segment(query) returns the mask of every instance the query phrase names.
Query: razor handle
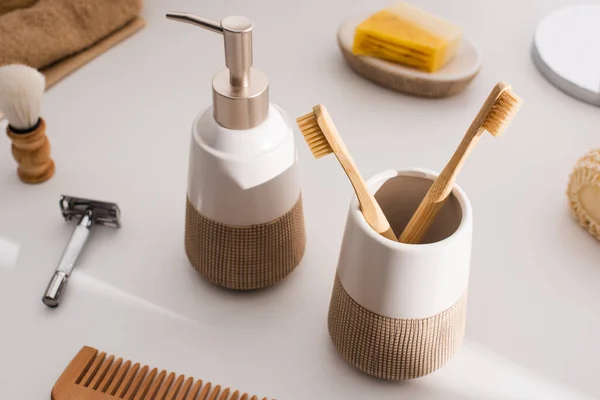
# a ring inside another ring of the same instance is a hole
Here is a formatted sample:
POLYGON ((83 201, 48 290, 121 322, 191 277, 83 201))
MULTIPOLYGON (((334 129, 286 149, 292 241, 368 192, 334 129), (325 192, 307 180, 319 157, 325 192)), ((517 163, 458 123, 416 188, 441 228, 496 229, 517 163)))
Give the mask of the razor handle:
POLYGON ((64 250, 56 269, 49 283, 42 300, 49 307, 58 307, 61 295, 65 288, 69 277, 82 250, 88 238, 90 232, 90 228, 93 223, 93 212, 90 208, 83 215, 80 221, 74 230, 65 249, 64 250))

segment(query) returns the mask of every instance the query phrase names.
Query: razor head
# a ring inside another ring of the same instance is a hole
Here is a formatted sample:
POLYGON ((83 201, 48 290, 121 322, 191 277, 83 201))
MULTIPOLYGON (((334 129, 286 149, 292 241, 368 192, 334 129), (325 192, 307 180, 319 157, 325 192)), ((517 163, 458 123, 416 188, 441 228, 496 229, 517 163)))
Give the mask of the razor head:
POLYGON ((59 203, 63 217, 68 221, 75 217, 80 218, 88 211, 92 210, 92 217, 93 223, 110 227, 117 228, 121 228, 120 214, 120 210, 117 204, 115 203, 100 201, 72 196, 62 195, 59 203))

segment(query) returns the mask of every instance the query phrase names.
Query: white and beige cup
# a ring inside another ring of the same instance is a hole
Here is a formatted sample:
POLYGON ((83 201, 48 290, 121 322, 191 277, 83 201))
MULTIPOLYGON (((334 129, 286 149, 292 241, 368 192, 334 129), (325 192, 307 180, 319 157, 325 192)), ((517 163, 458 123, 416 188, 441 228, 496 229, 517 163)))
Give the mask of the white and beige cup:
MULTIPOLYGON (((460 346, 465 332, 467 297, 472 236, 472 210, 468 199, 460 187, 456 186, 435 220, 423 243, 417 245, 394 242, 379 235, 368 225, 360 211, 356 197, 351 203, 341 248, 328 319, 328 325, 331 338, 338 351, 348 362, 367 374, 383 379, 396 380, 416 378, 430 373, 444 365, 460 346)), ((382 208, 395 232, 401 232, 438 174, 420 169, 391 170, 376 175, 366 182, 382 208)))

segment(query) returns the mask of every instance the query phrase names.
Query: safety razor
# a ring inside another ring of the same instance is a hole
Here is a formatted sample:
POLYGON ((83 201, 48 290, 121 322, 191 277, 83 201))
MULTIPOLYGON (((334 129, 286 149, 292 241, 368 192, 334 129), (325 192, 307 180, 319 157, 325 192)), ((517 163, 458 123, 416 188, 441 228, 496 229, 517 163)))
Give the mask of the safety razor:
POLYGON ((43 303, 49 307, 57 307, 62 293, 64 290, 78 257, 87 241, 90 232, 90 228, 94 225, 102 225, 114 228, 121 228, 119 207, 114 203, 93 200, 62 195, 59 203, 61 211, 66 222, 75 219, 79 221, 72 234, 56 268, 43 297, 43 303))

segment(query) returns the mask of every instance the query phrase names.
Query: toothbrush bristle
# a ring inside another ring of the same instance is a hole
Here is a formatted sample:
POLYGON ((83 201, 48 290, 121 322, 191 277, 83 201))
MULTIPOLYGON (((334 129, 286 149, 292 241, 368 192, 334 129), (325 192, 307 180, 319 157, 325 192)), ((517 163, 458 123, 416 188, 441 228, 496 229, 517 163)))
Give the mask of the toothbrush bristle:
POLYGON ((296 121, 299 128, 314 157, 317 159, 329 154, 334 151, 328 142, 324 133, 319 126, 317 118, 313 111, 312 112, 303 116, 299 117, 296 121))
POLYGON ((522 99, 520 98, 508 88, 502 92, 492 107, 484 122, 483 126, 488 132, 494 136, 500 136, 510 123, 518 111, 522 103, 522 99))

